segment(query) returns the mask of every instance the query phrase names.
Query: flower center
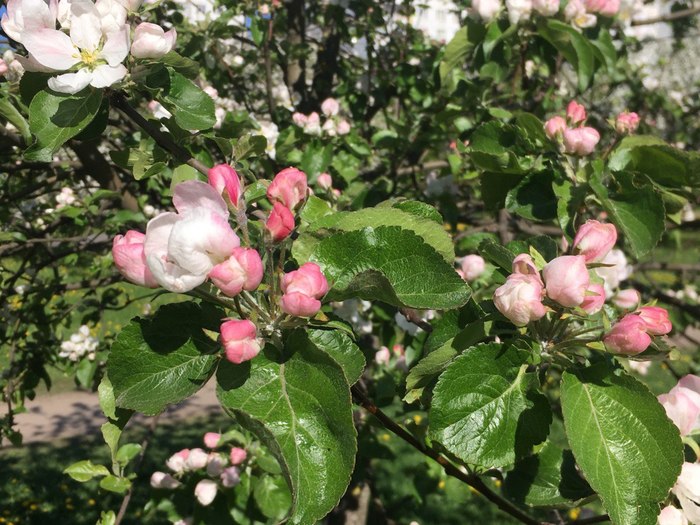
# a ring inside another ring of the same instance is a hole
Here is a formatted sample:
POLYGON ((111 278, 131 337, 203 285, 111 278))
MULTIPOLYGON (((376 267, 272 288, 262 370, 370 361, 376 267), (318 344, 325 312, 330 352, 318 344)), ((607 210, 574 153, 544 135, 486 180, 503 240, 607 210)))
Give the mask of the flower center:
POLYGON ((99 57, 97 51, 93 51, 81 50, 80 55, 81 60, 85 65, 90 66, 94 66, 97 62, 99 57))

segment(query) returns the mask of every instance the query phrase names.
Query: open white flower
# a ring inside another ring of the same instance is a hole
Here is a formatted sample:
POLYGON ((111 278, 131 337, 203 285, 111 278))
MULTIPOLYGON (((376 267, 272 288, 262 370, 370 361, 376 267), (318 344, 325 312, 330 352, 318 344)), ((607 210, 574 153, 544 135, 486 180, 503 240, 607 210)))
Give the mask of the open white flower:
MULTIPOLYGON (((22 42, 30 53, 30 58, 37 62, 44 70, 57 71, 72 71, 49 79, 48 84, 52 90, 64 93, 77 93, 89 85, 98 88, 105 88, 121 80, 127 74, 127 70, 122 63, 129 52, 129 28, 125 25, 115 31, 104 31, 114 27, 111 10, 104 20, 97 8, 90 0, 73 0, 70 5, 70 36, 59 30, 48 28, 25 28, 21 35, 22 42)), ((24 12, 25 19, 31 14, 24 12)))
POLYGON ((55 28, 58 6, 57 0, 52 0, 48 3, 43 0, 8 0, 6 13, 2 15, 1 25, 6 34, 12 39, 18 42, 22 42, 22 32, 26 30, 32 30, 44 28, 55 28))

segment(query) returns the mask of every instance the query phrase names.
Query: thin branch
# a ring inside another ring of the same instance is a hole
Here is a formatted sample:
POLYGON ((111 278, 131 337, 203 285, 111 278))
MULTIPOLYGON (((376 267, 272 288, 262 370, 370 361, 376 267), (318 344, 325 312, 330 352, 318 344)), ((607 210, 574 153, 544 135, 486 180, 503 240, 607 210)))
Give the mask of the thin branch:
POLYGON ((700 7, 695 7, 670 13, 665 15, 642 20, 633 20, 631 23, 632 26, 648 25, 663 22, 667 22, 679 19, 693 16, 700 13, 700 7))
POLYGON ((203 174, 207 176, 209 168, 195 158, 186 150, 177 144, 169 137, 160 130, 160 128, 145 119, 136 109, 131 106, 123 93, 115 92, 110 98, 111 104, 116 108, 120 110, 153 138, 159 146, 172 154, 180 161, 189 165, 203 174))

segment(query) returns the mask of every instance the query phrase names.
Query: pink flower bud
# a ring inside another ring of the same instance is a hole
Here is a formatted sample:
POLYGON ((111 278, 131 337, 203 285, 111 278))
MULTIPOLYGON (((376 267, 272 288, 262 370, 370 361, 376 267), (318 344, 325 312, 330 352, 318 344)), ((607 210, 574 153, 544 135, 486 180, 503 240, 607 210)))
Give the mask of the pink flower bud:
POLYGON ((533 0, 533 8, 543 16, 551 16, 556 14, 559 10, 560 4, 560 0, 533 0))
POLYGON ((651 343, 651 338, 646 331, 646 324, 642 318, 634 314, 628 314, 612 327, 610 331, 603 337, 603 342, 608 350, 612 352, 627 355, 635 355, 640 353, 647 349, 651 343))
POLYGON ((620 0, 585 0, 585 5, 587 10, 593 13, 598 13, 603 16, 610 17, 615 16, 618 12, 620 8, 620 0))
POLYGON ((307 122, 307 117, 306 115, 299 112, 295 112, 292 116, 292 121, 293 119, 294 124, 300 127, 304 127, 307 122))
POLYGON ((667 310, 661 307, 653 306, 645 306, 640 308, 637 313, 643 320, 646 324, 646 329, 648 333, 658 336, 668 334, 672 329, 672 324, 667 310))
POLYGON ((572 125, 576 125, 581 124, 587 119, 587 114, 584 106, 573 100, 568 103, 566 112, 567 118, 572 125))
POLYGON ((177 488, 181 483, 169 474, 162 472, 154 472, 151 477, 150 482, 151 486, 156 489, 173 489, 177 488))
POLYGON ((223 194, 225 189, 229 201, 234 207, 238 207, 238 204, 241 193, 241 181, 236 171, 230 166, 226 164, 219 164, 208 170, 208 182, 219 194, 223 194))
POLYGON ((205 468, 207 464, 208 460, 208 453, 200 448, 194 448, 189 451, 189 454, 185 462, 185 470, 197 470, 205 468))
POLYGON ((317 176, 317 183, 319 187, 325 190, 330 190, 332 187, 332 178, 330 174, 326 173, 323 173, 317 176))
POLYGON ((561 256, 554 259, 545 266, 543 270, 543 275, 547 296, 551 299, 566 307, 574 307, 580 305, 584 300, 590 284, 590 278, 586 266, 586 262, 584 256, 561 256))
POLYGON ((217 492, 217 485, 214 481, 207 479, 203 479, 196 484, 194 493, 196 498, 202 506, 207 506, 213 502, 216 496, 217 492))
POLYGON ((463 279, 469 282, 473 281, 479 277, 485 270, 485 261, 480 255, 468 255, 461 259, 461 267, 463 279))
POLYGON ((306 263, 297 270, 288 273, 282 276, 281 287, 284 294, 281 299, 282 310, 288 314, 300 317, 311 317, 317 313, 321 307, 320 299, 328 292, 328 283, 319 266, 314 263, 306 263))
POLYGON ((383 346, 376 352, 374 360, 377 364, 386 366, 390 363, 391 354, 387 346, 383 346))
POLYGON ((700 395, 695 391, 684 388, 678 383, 669 393, 658 396, 658 400, 664 408, 667 415, 679 429, 681 436, 686 436, 699 427, 700 419, 700 395))
POLYGON ((658 516, 657 521, 657 525, 688 525, 688 520, 685 516, 683 512, 679 509, 671 505, 668 505, 662 509, 658 516))
POLYGON ((563 135, 564 131, 567 129, 567 125, 566 121, 563 117, 559 116, 555 116, 546 121, 544 128, 545 134, 552 140, 556 140, 563 135))
POLYGON ((212 451, 209 455, 206 467, 207 474, 211 477, 219 477, 222 473, 226 464, 226 458, 220 454, 212 451))
POLYGON ((545 315, 547 310, 542 301, 544 294, 542 285, 537 276, 514 273, 509 276, 504 284, 495 290, 493 301, 497 309, 506 317, 517 326, 524 326, 531 322, 539 319, 545 315))
POLYGON ((230 461, 232 465, 236 466, 242 464, 247 458, 247 453, 245 449, 238 447, 233 447, 230 452, 230 461))
POLYGON ((333 98, 327 98, 322 102, 321 106, 321 110, 323 114, 327 117, 331 117, 337 115, 340 109, 340 106, 337 100, 333 98))
POLYGON ((180 473, 184 471, 186 467, 186 462, 190 453, 190 449, 183 449, 178 452, 174 454, 166 461, 166 465, 175 473, 180 473))
POLYGON ((593 282, 588 288, 587 292, 595 295, 586 295, 580 306, 587 314, 592 315, 600 311, 605 303, 606 296, 604 286, 593 282))
POLYGON ((637 307, 641 300, 641 295, 637 290, 633 289, 625 289, 617 292, 617 294, 613 297, 612 302, 618 307, 622 309, 631 310, 637 307))
POLYGON ((257 328, 250 320, 228 320, 223 323, 220 328, 222 342, 225 348, 226 358, 233 363, 239 364, 252 359, 261 351, 261 344, 257 337, 257 328))
POLYGON ((544 287, 540 274, 532 258, 529 254, 523 253, 515 257, 512 263, 512 272, 520 274, 534 276, 540 283, 544 287))
POLYGON ((563 134, 565 151, 573 155, 586 156, 592 153, 600 139, 600 134, 594 128, 588 127, 582 127, 578 128, 570 129, 565 130, 563 134))
POLYGON ((623 134, 630 134, 634 132, 638 127, 640 122, 640 118, 637 113, 625 111, 617 115, 615 123, 615 128, 618 133, 623 134))
POLYGON ((293 215, 289 209, 279 202, 275 202, 272 210, 265 225, 266 228, 272 236, 273 241, 280 242, 290 235, 295 226, 295 220, 293 215))
POLYGON ((614 246, 617 240, 617 230, 613 224, 605 223, 601 223, 595 220, 589 220, 578 229, 573 242, 574 250, 580 255, 584 257, 587 263, 602 261, 614 246))
POLYGON ((203 440, 206 447, 212 449, 216 448, 221 437, 221 434, 212 432, 207 432, 204 436, 203 440))
POLYGON ((347 120, 343 119, 338 122, 336 129, 338 135, 345 135, 349 134, 351 130, 351 126, 349 122, 347 120))
POLYGON ((221 475, 220 478, 224 487, 229 488, 236 486, 240 481, 240 470, 235 466, 231 466, 233 467, 226 468, 221 475))
POLYGON ((0 76, 3 76, 8 72, 9 68, 6 62, 2 59, 0 59, 0 76))
POLYGON ((120 273, 129 281, 135 284, 151 288, 155 288, 159 286, 147 265, 144 250, 145 235, 134 230, 130 230, 123 236, 118 234, 113 241, 112 253, 115 265, 120 273))
POLYGON ((276 201, 281 203, 290 210, 294 210, 296 206, 306 198, 308 190, 306 174, 298 169, 290 167, 279 172, 275 177, 267 190, 267 197, 272 202, 276 201))
POLYGON ((173 49, 178 34, 174 28, 166 33, 160 26, 151 23, 143 22, 135 28, 133 41, 131 47, 131 55, 136 58, 161 58, 173 49))
POLYGON ((228 296, 233 297, 241 293, 242 290, 251 291, 257 289, 261 282, 263 277, 263 265, 260 256, 256 250, 252 249, 238 247, 233 250, 233 253, 229 259, 217 265, 210 271, 209 276, 215 286, 228 296))

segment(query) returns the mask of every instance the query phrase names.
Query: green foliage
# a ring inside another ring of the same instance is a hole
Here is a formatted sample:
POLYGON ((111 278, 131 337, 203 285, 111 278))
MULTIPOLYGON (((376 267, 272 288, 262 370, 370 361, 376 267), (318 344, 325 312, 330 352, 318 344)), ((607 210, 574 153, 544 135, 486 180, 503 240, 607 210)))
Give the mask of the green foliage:
POLYGON ((599 495, 613 522, 622 525, 654 525, 658 512, 658 502, 664 499, 675 482, 683 461, 682 447, 678 430, 666 416, 664 410, 644 386, 621 370, 610 370, 604 363, 584 370, 566 372, 563 377, 561 392, 562 407, 568 440, 577 462, 590 485, 599 495))

